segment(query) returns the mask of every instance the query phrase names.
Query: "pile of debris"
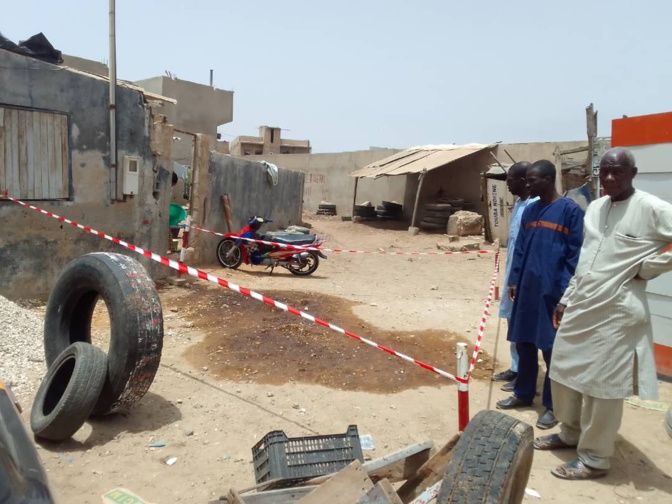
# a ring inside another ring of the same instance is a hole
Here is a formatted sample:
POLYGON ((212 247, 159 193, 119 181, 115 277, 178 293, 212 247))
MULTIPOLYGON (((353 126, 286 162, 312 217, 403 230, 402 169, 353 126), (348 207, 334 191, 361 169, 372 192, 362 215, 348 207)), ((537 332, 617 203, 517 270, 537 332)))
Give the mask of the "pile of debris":
MULTIPOLYGON (((361 455, 351 462, 344 459, 340 453, 344 468, 339 471, 312 478, 273 478, 241 490, 231 489, 228 494, 209 504, 319 504, 327 502, 331 504, 445 504, 454 502, 475 503, 503 503, 516 504, 522 502, 533 461, 533 432, 532 427, 512 417, 496 411, 481 411, 470 421, 464 432, 455 436, 439 449, 435 451, 431 441, 417 444, 368 462, 363 461, 361 455)), ((278 452, 285 456, 275 457, 275 465, 279 467, 291 455, 306 460, 296 444, 284 445, 278 452)), ((266 436, 253 450, 253 458, 259 455, 259 446, 267 447, 269 439, 278 436, 279 431, 274 431, 266 436)), ((304 441, 314 448, 330 436, 316 436, 304 441)), ((343 439, 352 438, 353 425, 343 439)), ((320 447, 323 456, 331 450, 320 447)), ((285 444, 297 441, 284 437, 285 444)), ((260 467, 255 460, 255 470, 260 467)), ((341 449, 345 444, 337 443, 341 449)), ((263 478, 271 473, 265 472, 263 478)))
POLYGON ((337 209, 336 205, 326 201, 322 201, 318 206, 318 211, 317 209, 316 215, 335 216, 337 215, 337 209))

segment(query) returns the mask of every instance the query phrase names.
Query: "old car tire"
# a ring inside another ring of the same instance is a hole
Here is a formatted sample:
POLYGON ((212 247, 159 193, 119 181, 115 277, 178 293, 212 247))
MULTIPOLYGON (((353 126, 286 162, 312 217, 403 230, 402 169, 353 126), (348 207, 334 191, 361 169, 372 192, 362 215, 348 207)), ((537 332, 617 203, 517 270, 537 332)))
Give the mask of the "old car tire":
POLYGON ((500 412, 487 410, 479 412, 468 424, 456 446, 453 458, 442 483, 436 504, 461 503, 506 503, 517 504, 522 502, 530 473, 533 459, 533 428, 528 425, 500 412))
POLYGON ((425 217, 431 217, 448 219, 452 213, 451 212, 450 210, 446 211, 436 211, 428 210, 424 212, 425 217))
POLYGON ((106 381, 107 373, 107 358, 104 352, 90 344, 82 342, 76 342, 66 348, 50 366, 37 391, 31 412, 30 420, 31 428, 36 436, 53 441, 60 441, 70 438, 85 422, 95 407, 106 381))
POLYGON ((102 298, 106 304, 110 319, 111 332, 108 356, 108 379, 92 414, 101 415, 113 413, 131 406, 141 399, 150 387, 159 366, 163 342, 163 319, 161 303, 155 285, 141 264, 134 259, 120 254, 99 252, 78 257, 69 263, 58 278, 49 298, 45 316, 44 344, 47 366, 51 366, 59 354, 76 341, 91 342, 91 320, 97 299, 102 298))
POLYGON ((450 211, 452 208, 450 204, 425 204, 424 208, 427 210, 434 211, 450 211))
POLYGON ((435 223, 433 222, 429 222, 425 220, 421 220, 419 224, 419 227, 423 229, 429 229, 434 230, 445 229, 446 225, 445 222, 442 224, 435 223))
POLYGON ((448 217, 440 217, 424 216, 423 218, 423 222, 433 223, 441 225, 439 226, 441 227, 445 227, 448 221, 448 217))

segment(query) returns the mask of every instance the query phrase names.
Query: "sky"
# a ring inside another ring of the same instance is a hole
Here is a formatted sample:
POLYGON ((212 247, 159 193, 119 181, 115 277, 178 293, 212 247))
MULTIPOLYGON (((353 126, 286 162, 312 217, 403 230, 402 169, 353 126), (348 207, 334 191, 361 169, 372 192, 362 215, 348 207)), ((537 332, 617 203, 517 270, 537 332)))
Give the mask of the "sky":
MULTIPOLYGON (((256 135, 259 125, 281 126, 284 138, 310 139, 314 152, 336 152, 380 147, 403 148, 423 144, 562 141, 586 139, 585 108, 592 102, 598 112, 598 135, 610 136, 612 118, 672 111, 672 2, 668 0, 545 0, 418 0, 414 3, 400 0, 279 1, 275 0, 117 0, 117 77, 130 81, 171 73, 182 79, 208 84, 210 68, 214 70, 215 87, 234 91, 234 122, 219 127, 225 141, 239 135, 256 135)), ((28 2, 0 0, 3 15, 0 32, 15 43, 42 31, 61 52, 107 63, 109 52, 108 0, 35 0, 28 2)))

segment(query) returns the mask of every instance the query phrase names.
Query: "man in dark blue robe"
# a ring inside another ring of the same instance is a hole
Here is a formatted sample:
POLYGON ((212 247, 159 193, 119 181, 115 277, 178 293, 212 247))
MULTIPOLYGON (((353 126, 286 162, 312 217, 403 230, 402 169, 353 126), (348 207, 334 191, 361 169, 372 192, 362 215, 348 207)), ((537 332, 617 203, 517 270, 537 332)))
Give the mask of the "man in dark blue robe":
POLYGON ((558 424, 554 414, 548 373, 556 331, 552 321, 552 315, 573 275, 578 261, 583 235, 583 210, 574 201, 559 194, 555 188, 556 168, 550 161, 540 160, 531 166, 526 175, 529 193, 532 197, 539 196, 540 200, 526 207, 521 220, 520 233, 516 242, 512 268, 509 279, 509 297, 514 300, 507 339, 515 343, 520 358, 518 375, 513 396, 497 403, 499 409, 508 409, 532 405, 536 392, 536 385, 539 368, 537 351, 541 351, 547 367, 542 399, 545 410, 536 424, 540 428, 550 428, 558 424))

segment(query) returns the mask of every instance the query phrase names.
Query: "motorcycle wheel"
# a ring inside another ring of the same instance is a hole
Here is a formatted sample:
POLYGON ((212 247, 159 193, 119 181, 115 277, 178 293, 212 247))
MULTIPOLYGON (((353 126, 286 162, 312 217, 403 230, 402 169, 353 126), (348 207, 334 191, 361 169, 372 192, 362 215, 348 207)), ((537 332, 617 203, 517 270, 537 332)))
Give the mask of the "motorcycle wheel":
POLYGON ((226 237, 225 239, 221 240, 217 247, 217 258, 221 265, 226 268, 235 269, 241 265, 243 261, 242 252, 239 246, 236 245, 235 240, 226 237))
POLYGON ((306 276, 312 274, 318 268, 319 264, 319 257, 315 254, 313 252, 309 252, 309 255, 303 260, 305 260, 304 264, 294 263, 296 262, 290 262, 287 267, 291 273, 297 275, 302 276, 306 276))

